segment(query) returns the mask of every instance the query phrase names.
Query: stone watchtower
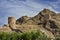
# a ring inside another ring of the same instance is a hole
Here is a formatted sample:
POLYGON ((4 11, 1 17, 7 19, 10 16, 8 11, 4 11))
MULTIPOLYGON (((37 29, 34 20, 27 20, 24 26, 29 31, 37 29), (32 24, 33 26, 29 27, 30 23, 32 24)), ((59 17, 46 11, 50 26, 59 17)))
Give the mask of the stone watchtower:
POLYGON ((13 17, 8 17, 8 22, 9 26, 11 29, 15 29, 16 27, 16 19, 13 17))

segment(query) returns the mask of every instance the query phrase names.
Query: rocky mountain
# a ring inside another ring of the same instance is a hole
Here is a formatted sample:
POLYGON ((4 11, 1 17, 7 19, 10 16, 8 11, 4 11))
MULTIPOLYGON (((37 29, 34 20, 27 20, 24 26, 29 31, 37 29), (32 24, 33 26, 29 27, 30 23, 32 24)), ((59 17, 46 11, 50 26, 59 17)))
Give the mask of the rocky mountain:
POLYGON ((55 36, 54 36, 59 29, 59 33, 60 31, 60 13, 56 13, 48 9, 43 9, 42 11, 37 14, 37 15, 33 17, 23 16, 20 18, 16 20, 14 17, 8 17, 8 24, 3 26, 4 27, 0 28, 0 31, 6 31, 7 30, 11 32, 24 32, 33 30, 36 31, 41 30, 39 31, 43 32, 48 36, 52 38, 55 38, 55 36))

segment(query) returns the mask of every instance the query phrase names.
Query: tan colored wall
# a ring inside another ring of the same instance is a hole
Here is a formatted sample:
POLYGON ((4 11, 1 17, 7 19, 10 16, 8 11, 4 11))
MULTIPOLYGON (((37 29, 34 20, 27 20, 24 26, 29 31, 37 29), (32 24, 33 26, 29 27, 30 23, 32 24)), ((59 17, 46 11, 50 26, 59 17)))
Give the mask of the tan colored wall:
POLYGON ((8 23, 10 27, 15 28, 16 23, 16 19, 13 17, 8 17, 8 23))

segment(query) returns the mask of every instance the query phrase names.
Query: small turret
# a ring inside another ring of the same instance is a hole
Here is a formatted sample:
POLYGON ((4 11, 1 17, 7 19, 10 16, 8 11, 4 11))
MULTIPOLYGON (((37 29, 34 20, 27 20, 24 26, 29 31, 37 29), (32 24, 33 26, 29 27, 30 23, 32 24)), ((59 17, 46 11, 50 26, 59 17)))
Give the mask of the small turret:
POLYGON ((8 21, 9 27, 13 28, 17 28, 15 27, 16 23, 16 19, 13 17, 8 17, 8 21))

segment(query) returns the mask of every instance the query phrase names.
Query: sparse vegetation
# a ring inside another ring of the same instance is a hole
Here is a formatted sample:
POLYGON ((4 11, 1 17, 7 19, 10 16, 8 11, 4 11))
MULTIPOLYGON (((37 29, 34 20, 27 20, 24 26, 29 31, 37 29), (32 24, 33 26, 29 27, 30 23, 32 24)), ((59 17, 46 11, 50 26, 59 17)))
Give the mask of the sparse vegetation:
POLYGON ((51 39, 47 37, 44 33, 40 32, 36 32, 32 31, 33 32, 29 32, 19 33, 10 33, 4 32, 0 32, 0 40, 51 40, 51 39))

